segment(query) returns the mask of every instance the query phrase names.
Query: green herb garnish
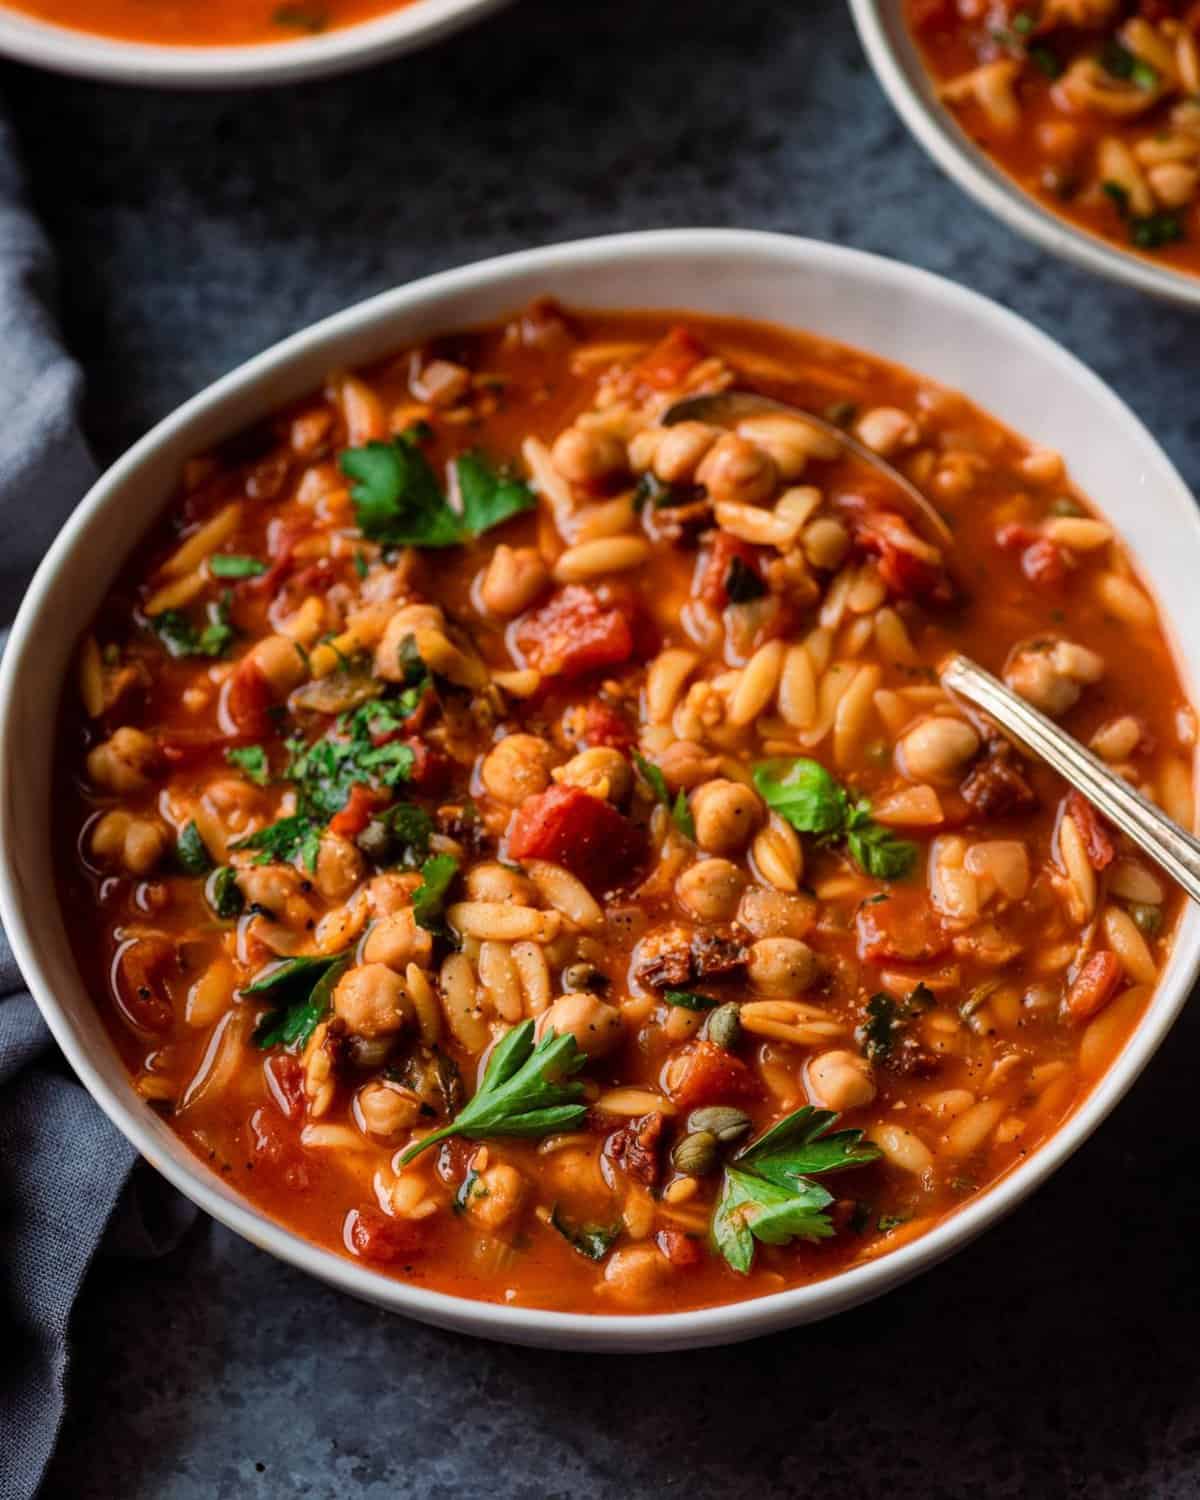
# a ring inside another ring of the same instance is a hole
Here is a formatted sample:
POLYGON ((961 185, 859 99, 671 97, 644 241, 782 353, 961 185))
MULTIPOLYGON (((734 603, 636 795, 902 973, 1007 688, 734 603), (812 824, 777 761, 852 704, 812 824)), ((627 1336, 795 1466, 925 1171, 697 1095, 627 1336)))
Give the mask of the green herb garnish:
POLYGON ((756 787, 768 805, 796 828, 825 842, 844 841, 852 858, 866 873, 884 880, 900 879, 912 872, 918 853, 916 845, 895 837, 889 830, 870 819, 871 803, 864 798, 853 803, 847 791, 819 762, 805 758, 768 760, 755 765, 753 774, 756 787))
POLYGON ((766 585, 757 571, 736 554, 731 560, 724 581, 725 593, 731 603, 740 604, 750 602, 763 596, 767 591, 766 585))
POLYGON ((604 1258, 621 1233, 622 1225, 620 1220, 608 1227, 591 1224, 573 1225, 563 1216, 556 1203, 551 1211, 550 1223, 576 1251, 587 1259, 598 1262, 604 1258))
POLYGON ((791 1113, 750 1146, 737 1154, 724 1170, 722 1186, 712 1223, 712 1238, 717 1249, 735 1271, 747 1275, 753 1262, 755 1240, 774 1246, 796 1239, 819 1240, 831 1237, 835 1231, 826 1210, 834 1196, 812 1177, 872 1162, 881 1155, 877 1147, 863 1142, 861 1129, 829 1133, 839 1116, 831 1112, 806 1106, 791 1113))
POLYGON ((221 866, 214 870, 207 883, 205 892, 206 898, 217 917, 226 920, 238 917, 244 908, 244 896, 237 882, 237 871, 229 866, 221 866))
POLYGON ((333 989, 351 961, 349 954, 332 957, 298 957, 283 961, 241 992, 246 996, 266 996, 271 1008, 260 1019, 253 1035, 254 1044, 262 1048, 280 1045, 306 1044, 316 1027, 329 1011, 333 989))
POLYGON ((867 1002, 865 1019, 855 1032, 855 1039, 865 1057, 873 1063, 885 1062, 891 1055, 895 1044, 908 1021, 935 1003, 932 993, 923 983, 915 987, 905 1002, 899 1002, 884 992, 875 993, 867 1002))
POLYGON ((716 1007, 719 1003, 716 999, 695 992, 673 989, 667 989, 662 992, 662 998, 670 1005, 696 1012, 708 1011, 716 1007))
POLYGON ((177 839, 176 852, 178 863, 185 873, 194 876, 205 876, 213 869, 214 863, 195 821, 189 821, 180 832, 177 839))
POLYGON ((587 1060, 570 1033, 557 1034, 551 1029, 534 1045, 535 1021, 531 1018, 510 1030, 492 1052, 480 1089, 451 1123, 410 1146, 400 1157, 400 1166, 406 1165, 426 1150, 455 1135, 477 1140, 499 1136, 535 1138, 579 1124, 586 1113, 580 1083, 567 1081, 584 1066, 587 1060))
POLYGON ((295 814, 284 818, 230 845, 231 850, 254 850, 258 856, 254 863, 290 862, 299 856, 309 872, 315 870, 319 847, 321 830, 310 818, 302 814, 295 814))
POLYGON ((1057 55, 1048 45, 1037 45, 1029 48, 1028 53, 1029 60, 1048 78, 1052 80, 1060 77, 1065 68, 1057 55))
POLYGON ((175 658, 197 656, 214 658, 223 656, 237 638, 237 633, 230 621, 229 595, 225 594, 222 599, 209 605, 207 623, 198 629, 190 618, 181 610, 168 610, 152 618, 151 624, 170 655, 175 658))
POLYGON ((233 554, 215 554, 209 558, 209 569, 215 577, 226 579, 241 579, 259 576, 267 572, 267 564, 252 556, 233 554))
POLYGON ((226 760, 244 773, 252 782, 261 787, 265 787, 269 780, 269 764, 266 749, 259 745, 233 748, 226 751, 226 760))
POLYGON ((523 481, 493 469, 481 455, 470 453, 455 459, 453 469, 461 510, 452 509, 427 459, 407 434, 390 443, 374 442, 342 452, 339 461, 343 472, 353 480, 351 495, 359 528, 365 536, 389 544, 436 548, 459 545, 535 505, 535 495, 523 481))
POLYGON ((429 932, 440 933, 444 930, 443 914, 446 897, 452 883, 459 870, 459 862, 450 854, 441 854, 428 857, 420 867, 422 883, 414 893, 412 906, 416 924, 429 932))
POLYGON ((637 771, 652 793, 657 802, 667 807, 676 826, 685 837, 695 842, 695 826, 685 790, 681 787, 673 801, 662 770, 637 751, 632 751, 632 757, 637 771))

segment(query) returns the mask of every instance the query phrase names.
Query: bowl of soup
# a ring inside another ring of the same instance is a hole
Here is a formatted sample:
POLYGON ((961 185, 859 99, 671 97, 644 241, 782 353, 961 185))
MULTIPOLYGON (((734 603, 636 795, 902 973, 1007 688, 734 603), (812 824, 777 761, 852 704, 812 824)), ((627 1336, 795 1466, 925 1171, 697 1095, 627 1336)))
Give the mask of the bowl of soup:
POLYGON ((1129 0, 1008 0, 990 5, 959 4, 957 0, 852 0, 852 13, 872 67, 900 116, 940 167, 989 210, 1052 253, 1150 294, 1192 304, 1200 301, 1200 25, 1195 8, 1174 0, 1148 7, 1129 0))
POLYGON ((202 0, 181 0, 148 6, 141 0, 14 0, 0 7, 0 53, 37 66, 124 83, 181 87, 231 87, 293 82, 363 66, 436 41, 497 8, 503 0, 202 0))
POLYGON ((1200 937, 1179 893, 1076 794, 939 687, 944 652, 969 651, 1185 822, 1193 822, 1196 519, 1188 491, 1133 414, 1075 360, 1017 317, 935 276, 832 246, 732 230, 619 236, 507 257, 403 287, 317 325, 227 376, 148 434, 84 499, 30 586, 0 675, 0 909, 24 973, 71 1066, 145 1157, 201 1207, 272 1253, 394 1311, 491 1337, 580 1348, 659 1349, 723 1342, 821 1317, 884 1291, 948 1255, 1025 1197, 1098 1125, 1161 1041, 1193 984, 1200 937), (671 419, 680 400, 748 389, 787 405, 727 423, 671 419), (946 521, 933 534, 891 478, 839 440, 844 432, 904 472, 946 521))

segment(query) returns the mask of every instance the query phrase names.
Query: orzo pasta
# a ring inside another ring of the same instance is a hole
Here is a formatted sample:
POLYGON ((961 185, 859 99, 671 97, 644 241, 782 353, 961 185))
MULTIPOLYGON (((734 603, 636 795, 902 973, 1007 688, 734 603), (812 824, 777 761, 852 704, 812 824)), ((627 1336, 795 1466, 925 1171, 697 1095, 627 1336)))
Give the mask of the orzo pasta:
POLYGON ((967 649, 1173 810, 1190 810, 1194 724, 1151 604, 1120 547, 1064 479, 1063 465, 932 383, 819 339, 735 321, 567 313, 546 302, 501 327, 446 337, 359 373, 332 375, 326 390, 186 468, 181 491, 80 644, 78 686, 64 700, 57 805, 64 905, 76 952, 141 1095, 218 1174, 299 1233, 412 1282, 480 1298, 598 1312, 689 1309, 823 1278, 920 1234, 1028 1156, 1076 1106, 1137 1023, 1170 942, 1178 894, 1061 782, 942 696, 933 667, 949 647, 967 649), (802 420, 754 418, 737 431, 658 422, 681 394, 751 386, 831 417, 890 454, 944 513, 956 540, 951 554, 923 535, 885 478, 802 420))

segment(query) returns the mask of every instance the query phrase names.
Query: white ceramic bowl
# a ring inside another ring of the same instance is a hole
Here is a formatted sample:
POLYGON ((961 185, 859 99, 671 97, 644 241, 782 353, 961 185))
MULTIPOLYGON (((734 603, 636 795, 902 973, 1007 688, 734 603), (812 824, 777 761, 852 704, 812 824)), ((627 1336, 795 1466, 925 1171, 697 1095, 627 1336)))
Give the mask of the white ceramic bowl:
POLYGON ((825 1282, 739 1304, 692 1312, 644 1317, 565 1314, 468 1301, 408 1286, 306 1242, 255 1210, 206 1168, 134 1092, 75 967, 54 892, 49 814, 52 767, 45 750, 54 733, 61 684, 71 671, 75 642, 131 549, 173 492, 184 460, 320 385, 328 369, 368 362, 431 334, 502 317, 544 292, 578 305, 700 310, 777 321, 857 345, 957 387, 1013 428, 1068 455, 1075 479, 1122 532, 1171 622, 1180 666, 1188 683, 1200 682, 1200 522, 1188 491, 1144 426, 1095 376, 1030 324, 957 285, 893 262, 821 243, 745 231, 695 230, 626 235, 531 251, 440 274, 373 298, 277 345, 195 397, 143 438, 86 496, 46 557, 23 603, 0 668, 0 915, 42 1012, 71 1064, 101 1107, 150 1162, 203 1209, 264 1249, 353 1294, 427 1322, 514 1342, 600 1350, 663 1350, 728 1342, 817 1319, 879 1294, 947 1256, 1020 1202, 1088 1137, 1138 1075, 1178 1014, 1200 965, 1200 913, 1190 909, 1149 1012, 1117 1061, 1076 1115, 1020 1168, 919 1241, 825 1282))
POLYGON ((184 88, 225 88, 284 84, 361 67, 436 41, 499 7, 508 0, 419 0, 363 23, 314 35, 240 46, 191 47, 150 44, 105 37, 46 22, 0 5, 0 54, 55 71, 94 77, 117 83, 184 88))
POLYGON ((849 0, 858 33, 874 72, 904 123, 935 162, 968 194, 1012 228, 1051 253, 1101 275, 1163 299, 1200 307, 1200 277, 1192 277, 1125 250, 1048 211, 1002 170, 969 137, 940 101, 904 20, 905 0, 849 0))

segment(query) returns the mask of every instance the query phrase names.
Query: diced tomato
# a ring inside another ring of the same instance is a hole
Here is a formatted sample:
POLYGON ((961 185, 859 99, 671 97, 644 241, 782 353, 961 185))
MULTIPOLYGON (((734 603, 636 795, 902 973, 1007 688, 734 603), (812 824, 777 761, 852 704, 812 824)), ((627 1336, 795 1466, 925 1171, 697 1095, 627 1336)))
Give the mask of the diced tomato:
POLYGON ((249 1121, 252 1147, 257 1163, 268 1171, 268 1175, 278 1177, 291 1191, 304 1192, 312 1185, 312 1176, 300 1145, 297 1131, 300 1115, 296 1115, 294 1121, 284 1116, 279 1110, 271 1106, 262 1106, 254 1111, 249 1121))
POLYGON ((387 791, 356 782, 352 787, 346 805, 329 821, 330 832, 348 839, 356 838, 368 825, 374 812, 392 799, 387 791))
POLYGON ((630 748, 636 741, 636 735, 628 719, 620 711, 599 699, 592 699, 578 708, 575 719, 577 739, 588 747, 610 747, 622 750, 630 748))
POLYGON ((730 603, 727 586, 730 569, 735 558, 741 561, 756 577, 761 579, 758 550, 750 544, 723 531, 717 531, 704 563, 696 591, 699 598, 715 610, 722 610, 730 603))
POLYGON ((1067 574, 1067 561, 1063 550, 1054 542, 1047 538, 1040 538, 1025 549, 1021 558, 1022 571, 1030 581, 1040 586, 1055 586, 1063 582, 1067 574))
POLYGON ((509 832, 508 853, 513 860, 539 859, 564 866, 597 893, 628 883, 638 875, 648 852, 645 832, 606 802, 574 786, 556 786, 527 800, 515 813, 509 832))
POLYGON ((1070 986, 1066 999, 1066 1009, 1073 1020, 1084 1021, 1095 1015, 1112 999, 1121 981, 1123 970, 1115 954, 1107 950, 1096 953, 1085 963, 1070 986))
POLYGON ((300 530, 282 529, 272 549, 272 565, 266 572, 247 581, 247 586, 257 592, 273 595, 290 573, 294 565, 294 552, 298 543, 306 533, 300 530))
POLYGON ((426 1248, 427 1232, 424 1221, 403 1220, 390 1217, 375 1207, 365 1206, 351 1212, 346 1219, 345 1242, 360 1257, 381 1264, 393 1264, 423 1252, 426 1248))
POLYGON ((516 644, 530 666, 544 674, 574 678, 628 661, 634 653, 636 642, 632 619, 625 609, 604 605, 591 588, 572 584, 555 593, 545 604, 518 620, 513 634, 516 644))
POLYGON ((605 1145, 605 1154, 631 1178, 649 1188, 656 1186, 660 1169, 659 1154, 664 1123, 664 1116, 658 1112, 653 1112, 631 1121, 610 1135, 605 1145))
POLYGON ((1008 522, 998 527, 995 534, 996 545, 1005 551, 1021 551, 1038 539, 1038 533, 1032 528, 1020 522, 1008 522))
POLYGON ((449 759, 440 751, 432 747, 422 737, 411 737, 404 741, 414 753, 414 762, 408 783, 425 794, 435 794, 443 789, 449 777, 451 768, 449 759))
POLYGON ((632 372, 638 382, 660 390, 672 390, 681 385, 688 372, 707 355, 705 349, 684 326, 676 326, 638 360, 632 372))
POLYGON ((274 697, 269 681, 252 656, 247 656, 237 663, 224 688, 224 706, 228 715, 240 733, 254 739, 267 736, 272 730, 270 711, 274 703, 274 697))
POLYGON ((900 598, 924 597, 945 600, 951 595, 940 550, 919 537, 904 518, 891 511, 877 510, 867 514, 856 526, 856 540, 860 550, 877 555, 880 576, 891 593, 900 598))
POLYGON ((703 1250, 697 1238, 677 1229, 668 1228, 659 1231, 654 1238, 660 1251, 672 1265, 678 1268, 687 1268, 699 1264, 703 1259, 703 1250))
POLYGON ((268 1083, 272 1096, 282 1112, 288 1119, 297 1120, 301 1117, 304 1103, 303 1078, 303 1066, 299 1058, 288 1053, 279 1052, 270 1056, 264 1064, 264 1071, 268 1076, 268 1083))
POLYGON ((1092 806, 1078 791, 1072 790, 1066 798, 1066 810, 1074 821, 1082 836, 1089 861, 1095 870, 1100 871, 1108 867, 1115 856, 1115 845, 1112 837, 1101 817, 1092 806))
POLYGON ((699 1040, 686 1048, 671 1069, 672 1079, 671 1096, 680 1109, 685 1109, 755 1097, 761 1092, 755 1076, 747 1065, 708 1040, 699 1040))
POLYGON ((323 592, 332 586, 339 574, 330 558, 321 558, 294 575, 290 582, 290 587, 300 594, 306 595, 315 592, 323 592))
POLYGON ((856 916, 858 956, 865 962, 894 961, 909 963, 932 963, 945 955, 950 949, 950 943, 937 916, 923 892, 894 889, 885 901, 861 905, 856 916))

